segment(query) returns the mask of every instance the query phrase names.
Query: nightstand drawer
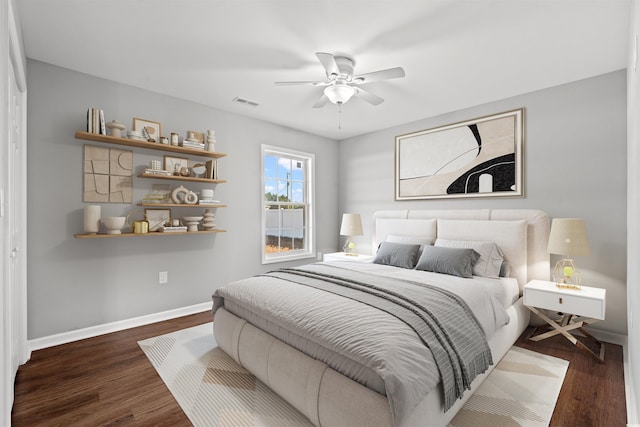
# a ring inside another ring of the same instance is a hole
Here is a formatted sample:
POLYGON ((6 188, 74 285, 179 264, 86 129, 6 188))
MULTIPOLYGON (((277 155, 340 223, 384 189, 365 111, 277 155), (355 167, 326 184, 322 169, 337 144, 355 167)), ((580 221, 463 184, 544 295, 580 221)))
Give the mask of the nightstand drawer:
POLYGON ((538 289, 531 289, 525 288, 524 297, 524 305, 565 313, 569 313, 581 316, 603 320, 605 315, 603 300, 588 297, 580 294, 580 291, 573 291, 574 295, 567 292, 552 292, 548 290, 538 289))

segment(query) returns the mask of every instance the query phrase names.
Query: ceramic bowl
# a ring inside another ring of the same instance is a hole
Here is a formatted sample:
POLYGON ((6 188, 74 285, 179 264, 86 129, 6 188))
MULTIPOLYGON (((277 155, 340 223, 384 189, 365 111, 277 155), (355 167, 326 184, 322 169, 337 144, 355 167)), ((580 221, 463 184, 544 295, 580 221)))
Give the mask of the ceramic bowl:
POLYGON ((202 220, 204 218, 201 216, 193 217, 189 216, 187 217, 183 217, 183 219, 187 222, 198 222, 202 220))
POLYGON ((120 217, 111 216, 101 219, 104 225, 107 230, 107 234, 121 234, 121 230, 124 226, 126 221, 126 217, 120 217))

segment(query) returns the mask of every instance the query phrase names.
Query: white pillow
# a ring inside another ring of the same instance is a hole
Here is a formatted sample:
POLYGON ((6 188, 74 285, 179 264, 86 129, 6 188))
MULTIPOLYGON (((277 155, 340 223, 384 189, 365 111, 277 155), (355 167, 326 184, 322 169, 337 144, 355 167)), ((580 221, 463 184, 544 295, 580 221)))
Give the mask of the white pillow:
POLYGON ((480 258, 476 262, 473 267, 473 274, 477 276, 496 278, 500 277, 501 268, 504 260, 504 256, 498 246, 492 242, 437 239, 434 246, 454 248, 469 248, 473 249, 480 254, 480 258))
POLYGON ((509 262, 511 269, 511 277, 515 277, 522 288, 527 282, 527 220, 521 220, 446 220, 438 219, 438 238, 449 240, 482 241, 495 242, 503 252, 505 261, 509 262))
POLYGON ((387 236, 391 235, 418 236, 431 238, 435 242, 437 221, 436 219, 397 219, 377 218, 375 224, 375 235, 374 237, 376 244, 387 240, 387 236))
POLYGON ((387 236, 385 241, 396 243, 412 244, 427 245, 433 245, 435 239, 433 237, 429 236, 402 235, 401 235, 391 234, 387 236))

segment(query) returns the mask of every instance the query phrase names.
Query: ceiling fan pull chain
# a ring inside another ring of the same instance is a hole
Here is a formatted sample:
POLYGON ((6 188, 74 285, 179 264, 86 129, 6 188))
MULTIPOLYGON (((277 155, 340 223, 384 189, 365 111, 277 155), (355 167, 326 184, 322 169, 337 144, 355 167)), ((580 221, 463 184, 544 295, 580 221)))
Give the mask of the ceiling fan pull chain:
POLYGON ((341 110, 342 112, 341 108, 342 106, 343 105, 339 104, 338 109, 339 119, 338 128, 339 130, 343 129, 341 127, 341 110))

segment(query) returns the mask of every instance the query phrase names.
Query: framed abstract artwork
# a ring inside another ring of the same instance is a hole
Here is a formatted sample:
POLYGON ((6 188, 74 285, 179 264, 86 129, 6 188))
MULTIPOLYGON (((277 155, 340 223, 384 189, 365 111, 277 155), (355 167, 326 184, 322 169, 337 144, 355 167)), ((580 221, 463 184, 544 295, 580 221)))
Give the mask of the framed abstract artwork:
POLYGON ((132 203, 132 195, 133 151, 127 150, 84 145, 84 184, 83 201, 91 203, 132 203))
POLYGON ((523 168, 524 108, 403 135, 397 136, 395 142, 395 200, 401 200, 482 197, 523 197, 523 168))
POLYGON ((133 129, 136 131, 140 131, 144 128, 148 131, 149 137, 155 140, 155 142, 160 142, 161 132, 161 123, 153 121, 137 118, 133 118, 133 129))
POLYGON ((170 219, 171 215, 171 210, 167 209, 145 209, 145 217, 149 224, 149 231, 159 231, 162 226, 170 219))
POLYGON ((189 168, 189 160, 186 158, 164 155, 164 170, 171 172, 175 174, 179 173, 184 168, 189 168))

